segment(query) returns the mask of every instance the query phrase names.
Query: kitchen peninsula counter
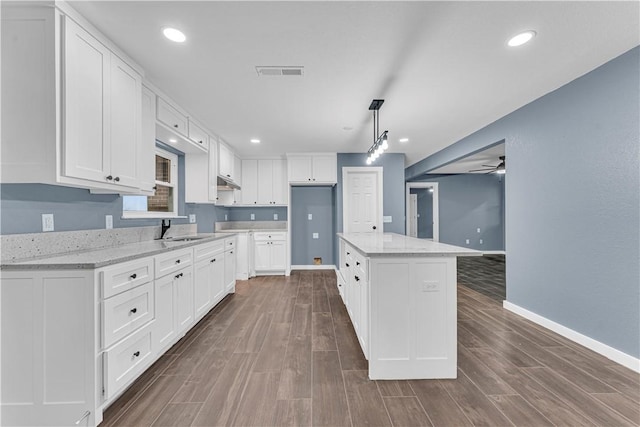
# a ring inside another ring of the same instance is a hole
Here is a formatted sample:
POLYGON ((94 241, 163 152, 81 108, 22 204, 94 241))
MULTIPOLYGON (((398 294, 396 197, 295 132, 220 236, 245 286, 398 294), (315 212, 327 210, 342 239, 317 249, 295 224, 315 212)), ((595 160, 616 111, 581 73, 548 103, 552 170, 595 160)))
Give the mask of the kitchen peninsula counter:
POLYGON ((457 292, 456 265, 458 256, 481 256, 482 252, 456 246, 389 233, 338 233, 340 262, 338 272, 338 286, 363 352, 369 363, 369 379, 420 379, 457 378, 457 292))

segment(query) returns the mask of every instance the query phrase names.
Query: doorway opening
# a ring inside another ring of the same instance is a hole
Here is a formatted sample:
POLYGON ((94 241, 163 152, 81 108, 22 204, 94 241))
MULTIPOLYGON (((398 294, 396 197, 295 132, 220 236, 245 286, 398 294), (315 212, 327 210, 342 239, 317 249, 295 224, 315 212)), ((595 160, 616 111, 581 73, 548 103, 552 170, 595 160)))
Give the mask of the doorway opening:
POLYGON ((408 182, 406 185, 406 236, 439 241, 439 209, 438 182, 408 182))

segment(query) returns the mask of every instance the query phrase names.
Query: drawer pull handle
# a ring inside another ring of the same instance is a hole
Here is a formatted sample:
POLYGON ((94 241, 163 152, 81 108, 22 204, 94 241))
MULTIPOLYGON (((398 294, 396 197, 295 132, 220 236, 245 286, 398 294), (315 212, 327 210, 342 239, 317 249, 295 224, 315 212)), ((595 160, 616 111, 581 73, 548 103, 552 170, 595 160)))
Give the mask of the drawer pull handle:
POLYGON ((78 419, 75 423, 75 425, 80 425, 81 422, 85 419, 90 416, 91 412, 90 411, 86 411, 82 416, 82 417, 78 419))
POLYGON ((214 260, 213 258, 210 262, 212 263, 216 261, 215 257, 214 260))
POLYGON ((137 278, 137 274, 135 273, 133 274, 132 274, 129 276, 132 280, 137 278))
POLYGON ((360 281, 360 278, 358 276, 354 276, 354 277, 356 281, 360 281))
POLYGON ((106 177, 106 180, 110 180, 109 181, 113 179, 113 177, 114 176, 110 175, 106 177))
POLYGON ((175 262, 176 264, 180 264, 181 260, 179 259, 178 258, 175 262))
POLYGON ((134 358, 135 357, 139 357, 140 355, 140 351, 135 351, 137 352, 133 353, 134 358))
POLYGON ((180 273, 176 275, 175 278, 176 279, 178 279, 183 276, 183 273, 180 273))
POLYGON ((115 182, 119 182, 120 180, 120 178, 119 177, 115 177, 114 180, 115 182))
POLYGON ((345 267, 350 267, 350 264, 348 263, 344 264, 347 266, 345 267))
POLYGON ((135 307, 131 309, 130 312, 132 314, 138 313, 137 312, 137 307, 136 309, 135 307))

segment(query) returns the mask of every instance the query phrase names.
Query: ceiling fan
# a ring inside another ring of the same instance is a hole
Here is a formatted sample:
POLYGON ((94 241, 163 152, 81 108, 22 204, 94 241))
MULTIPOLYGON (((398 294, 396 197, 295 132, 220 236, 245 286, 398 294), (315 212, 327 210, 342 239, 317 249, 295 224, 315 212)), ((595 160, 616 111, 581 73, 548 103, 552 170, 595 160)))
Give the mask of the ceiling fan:
POLYGON ((495 166, 489 165, 482 165, 484 169, 478 169, 470 170, 467 172, 486 172, 487 174, 491 173, 504 174, 506 173, 506 166, 505 157, 504 155, 499 157, 500 162, 499 164, 495 166))

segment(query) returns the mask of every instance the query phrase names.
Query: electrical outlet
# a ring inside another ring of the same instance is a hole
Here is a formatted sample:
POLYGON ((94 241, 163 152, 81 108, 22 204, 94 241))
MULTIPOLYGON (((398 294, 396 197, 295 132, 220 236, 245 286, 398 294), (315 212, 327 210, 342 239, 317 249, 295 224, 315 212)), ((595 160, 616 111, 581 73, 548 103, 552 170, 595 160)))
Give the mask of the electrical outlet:
POLYGON ((276 221, 278 220, 278 215, 279 214, 275 213, 273 215, 273 220, 276 221))
POLYGON ((228 219, 228 214, 225 214, 224 216, 224 220, 227 221, 228 219))
POLYGON ((105 228, 108 229, 112 229, 113 227, 113 216, 111 215, 106 215, 105 218, 105 228))
POLYGON ((313 239, 319 239, 319 233, 313 233, 312 236, 313 239))
POLYGON ((250 220, 255 220, 255 215, 256 214, 252 213, 250 215, 250 220))
POLYGON ((43 232, 47 232, 54 231, 54 218, 53 214, 42 214, 42 230, 43 232))
POLYGON ((392 216, 383 216, 383 223, 392 223, 392 216))
POLYGON ((196 215, 194 214, 189 214, 189 223, 196 223, 196 215))
POLYGON ((483 239, 480 239, 479 242, 482 246, 483 243, 483 239))
POLYGON ((466 239, 466 243, 467 245, 470 244, 470 240, 468 239, 466 239))
POLYGON ((481 231, 481 229, 479 228, 477 228, 477 233, 480 233, 481 231))
POLYGON ((310 212, 308 215, 308 220, 311 221, 312 219, 312 215, 310 212))

